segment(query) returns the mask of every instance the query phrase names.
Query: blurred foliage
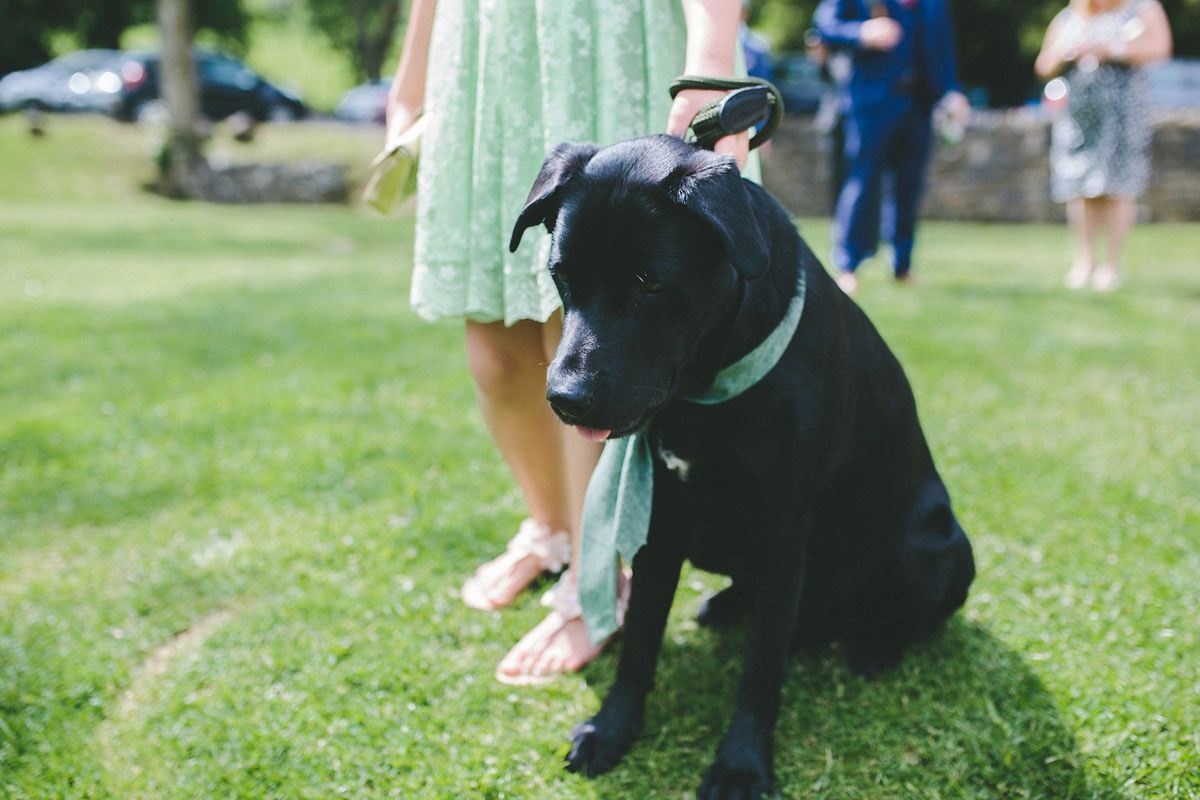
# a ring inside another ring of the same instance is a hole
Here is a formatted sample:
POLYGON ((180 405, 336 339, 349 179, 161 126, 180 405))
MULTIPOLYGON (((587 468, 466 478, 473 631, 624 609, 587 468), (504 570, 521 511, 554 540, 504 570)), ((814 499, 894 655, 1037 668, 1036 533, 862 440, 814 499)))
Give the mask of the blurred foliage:
POLYGON ((349 59, 358 78, 375 81, 381 77, 382 66, 392 44, 400 41, 400 24, 406 4, 399 0, 330 0, 305 0, 313 26, 327 37, 334 48, 349 59))
POLYGON ((0 28, 0 74, 32 66, 45 61, 49 54, 49 37, 54 30, 70 23, 75 14, 66 0, 0 0, 0 17, 6 21, 0 28))
MULTIPOLYGON (((56 35, 70 34, 80 47, 118 48, 122 33, 131 26, 155 22, 154 0, 91 0, 87 3, 75 3, 68 0, 0 0, 0 19, 7 21, 0 29, 0 74, 39 65, 54 55, 51 44, 56 35)), ((192 0, 193 17, 198 29, 208 32, 232 49, 244 49, 250 18, 241 0, 192 0)))
POLYGON ((804 32, 811 27, 814 10, 818 4, 817 0, 749 0, 750 11, 748 21, 750 26, 767 36, 775 50, 804 50, 804 32))
MULTIPOLYGON (((966 87, 986 89, 991 106, 1019 105, 1037 91, 1038 85, 1032 67, 1047 25, 1056 13, 1066 5, 1065 0, 947 0, 954 18, 961 79, 966 87)), ((795 51, 804 49, 804 32, 810 28, 818 0, 751 0, 750 24, 767 36, 777 50, 795 51)), ((1200 0, 1160 0, 1172 25, 1176 57, 1200 57, 1200 0)))
POLYGON ((1176 57, 1200 57, 1200 0, 1160 0, 1171 24, 1174 43, 1174 52, 1176 57))

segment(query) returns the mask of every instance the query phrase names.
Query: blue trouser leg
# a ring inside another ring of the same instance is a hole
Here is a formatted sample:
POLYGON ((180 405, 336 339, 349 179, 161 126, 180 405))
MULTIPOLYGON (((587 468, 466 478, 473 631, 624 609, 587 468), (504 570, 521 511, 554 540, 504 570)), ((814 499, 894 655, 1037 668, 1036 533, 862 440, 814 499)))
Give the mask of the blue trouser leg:
POLYGON ((915 240, 915 230, 931 146, 932 128, 928 114, 919 108, 912 108, 898 126, 888 154, 887 167, 894 175, 894 218, 889 233, 893 244, 895 261, 894 268, 897 277, 903 277, 911 269, 911 258, 915 240))
POLYGON ((889 242, 894 242, 896 226, 895 177, 894 171, 885 170, 881 186, 880 222, 879 235, 880 239, 889 242))
POLYGON ((837 268, 844 271, 854 271, 860 262, 874 253, 878 241, 881 182, 887 133, 886 129, 887 121, 878 115, 866 115, 852 112, 845 117, 845 155, 846 175, 838 201, 834 226, 834 261, 837 268))

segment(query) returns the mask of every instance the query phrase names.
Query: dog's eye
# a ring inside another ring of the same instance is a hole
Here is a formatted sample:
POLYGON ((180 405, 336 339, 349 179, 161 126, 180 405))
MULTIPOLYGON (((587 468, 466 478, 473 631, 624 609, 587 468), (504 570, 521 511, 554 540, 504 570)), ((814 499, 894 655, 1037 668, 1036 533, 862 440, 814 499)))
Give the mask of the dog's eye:
POLYGON ((636 276, 639 282, 641 292, 645 294, 653 295, 661 293, 666 289, 666 285, 660 282, 655 281, 644 275, 640 274, 636 276))

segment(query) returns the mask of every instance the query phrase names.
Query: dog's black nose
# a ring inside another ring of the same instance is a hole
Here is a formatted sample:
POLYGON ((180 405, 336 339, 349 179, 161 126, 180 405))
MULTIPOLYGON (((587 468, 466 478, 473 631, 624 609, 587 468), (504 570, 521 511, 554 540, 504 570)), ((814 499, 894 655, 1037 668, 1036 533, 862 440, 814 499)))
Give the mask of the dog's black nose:
POLYGON ((589 394, 568 389, 556 390, 552 387, 547 391, 547 398, 553 410, 566 424, 579 424, 584 418, 593 405, 593 397, 589 394))

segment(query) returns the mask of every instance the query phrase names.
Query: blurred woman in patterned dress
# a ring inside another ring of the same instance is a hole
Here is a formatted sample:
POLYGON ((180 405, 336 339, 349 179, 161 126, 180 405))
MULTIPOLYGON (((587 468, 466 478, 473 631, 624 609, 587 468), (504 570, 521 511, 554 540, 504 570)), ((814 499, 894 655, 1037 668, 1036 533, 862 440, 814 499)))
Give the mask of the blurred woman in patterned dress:
POLYGON ((1120 255, 1124 238, 1136 219, 1136 198, 1146 189, 1150 176, 1149 150, 1151 135, 1144 64, 1171 57, 1172 41, 1168 20, 1158 0, 1072 0, 1050 23, 1034 67, 1040 77, 1057 83, 1048 93, 1066 93, 1066 109, 1051 123, 1051 198, 1067 204, 1068 222, 1074 233, 1075 256, 1063 283, 1074 290, 1089 285, 1100 292, 1115 289, 1122 281, 1120 255), (1097 260, 1094 241, 1103 234, 1107 246, 1104 260, 1097 260))

